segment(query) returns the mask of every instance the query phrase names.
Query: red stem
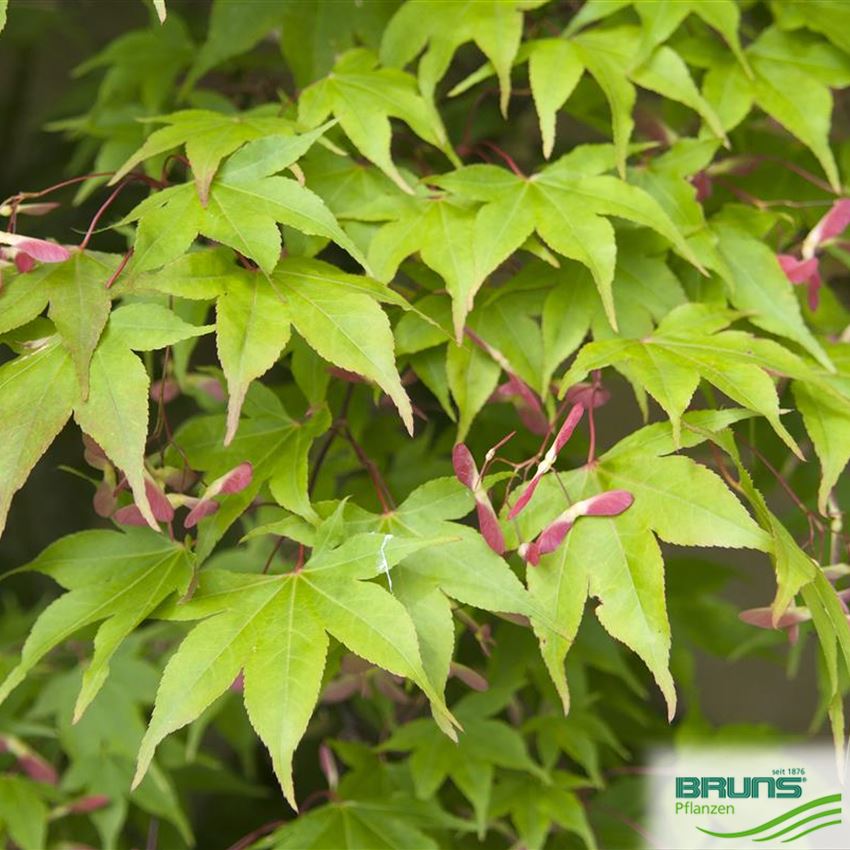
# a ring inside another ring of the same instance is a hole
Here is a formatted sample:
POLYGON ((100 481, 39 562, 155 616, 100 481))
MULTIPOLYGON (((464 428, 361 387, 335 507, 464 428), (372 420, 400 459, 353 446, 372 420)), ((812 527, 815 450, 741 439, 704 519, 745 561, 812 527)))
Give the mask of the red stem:
POLYGON ((485 146, 493 151, 505 162, 515 175, 523 179, 526 179, 526 175, 521 171, 512 157, 503 150, 493 143, 488 141, 479 142, 480 146, 485 146))
POLYGON ((131 258, 134 252, 134 248, 132 246, 125 254, 116 270, 106 283, 105 288, 110 289, 122 272, 131 258))
POLYGON ((92 218, 88 229, 80 245, 80 250, 84 251, 88 244, 99 220, 123 189, 127 186, 129 181, 121 182, 103 203, 92 218))

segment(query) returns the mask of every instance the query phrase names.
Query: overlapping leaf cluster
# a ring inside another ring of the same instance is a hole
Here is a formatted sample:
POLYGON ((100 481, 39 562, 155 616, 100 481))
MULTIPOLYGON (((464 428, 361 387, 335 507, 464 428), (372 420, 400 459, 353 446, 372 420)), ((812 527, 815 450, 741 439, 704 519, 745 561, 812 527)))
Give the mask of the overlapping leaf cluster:
MULTIPOLYGON (((9 355, 0 368, 0 527, 36 463, 71 419, 84 435, 96 512, 117 528, 82 531, 53 543, 26 568, 47 575, 65 591, 40 613, 0 688, 1 702, 76 636, 94 638, 81 680, 57 677, 34 704, 33 717, 59 716, 75 788, 102 794, 89 739, 72 731, 115 701, 133 731, 107 741, 124 794, 95 825, 105 843, 115 842, 131 802, 170 821, 184 843, 192 837, 155 752, 188 725, 190 744, 239 694, 289 804, 298 806, 292 759, 317 709, 349 686, 380 691, 368 720, 386 735, 376 752, 339 740, 333 747, 350 769, 327 805, 300 817, 256 846, 436 847, 449 834, 459 847, 497 827, 532 848, 563 832, 594 847, 593 794, 603 787, 599 753, 622 753, 621 744, 590 706, 611 687, 594 683, 600 670, 636 693, 643 687, 612 638, 641 658, 676 717, 676 671, 689 698, 694 688, 671 640, 664 562, 670 546, 752 549, 775 566, 777 591, 763 625, 778 627, 811 619, 822 650, 823 705, 839 744, 844 741, 843 697, 850 674, 850 634, 842 592, 844 469, 850 457, 850 314, 844 304, 841 200, 850 145, 830 146, 834 92, 850 84, 849 12, 835 3, 651 3, 588 1, 575 13, 545 2, 319 2, 215 0, 201 44, 176 14, 116 41, 80 69, 104 73, 90 112, 54 125, 98 149, 79 195, 134 201, 100 211, 128 242, 126 253, 94 251, 96 220, 80 245, 22 244, 28 196, 16 194, 0 207, 10 224, 3 244, 0 339, 9 355), (794 496, 820 541, 779 520, 761 493, 805 460, 821 469, 811 506, 794 496), (114 692, 113 680, 146 663, 134 656, 149 629, 161 629, 169 651, 145 733, 138 717, 151 692, 114 692), (274 64, 286 77, 278 94, 229 100, 215 87, 276 43, 274 64), (571 516, 568 531, 533 564, 518 555, 570 506, 611 490, 629 495, 615 512, 571 516), (809 302, 784 257, 818 248, 820 297, 809 302), (545 447, 573 403, 588 413, 578 437, 541 466, 545 447), (503 641, 485 667, 490 690, 473 696, 467 631, 487 653, 493 633, 503 641), (452 445, 470 444, 475 475, 451 477, 452 445), (646 422, 626 433, 603 423, 633 403, 646 422), (519 482, 538 469, 533 499, 515 511, 519 482), (521 690, 535 690, 524 728, 516 718, 521 690)), ((0 787, 0 821, 16 844, 35 847, 44 834, 21 827, 7 801, 20 798, 47 818, 41 798, 12 784, 0 787)))

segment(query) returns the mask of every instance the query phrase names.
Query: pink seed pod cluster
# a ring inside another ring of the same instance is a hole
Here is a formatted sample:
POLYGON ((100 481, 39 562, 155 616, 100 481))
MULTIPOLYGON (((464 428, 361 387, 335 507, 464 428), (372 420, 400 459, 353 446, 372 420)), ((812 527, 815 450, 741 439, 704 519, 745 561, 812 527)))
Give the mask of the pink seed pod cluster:
MULTIPOLYGON (((547 525, 533 542, 520 544, 518 554, 530 564, 537 565, 543 555, 553 552, 560 546, 578 518, 585 516, 617 516, 629 508, 635 499, 627 490, 611 490, 596 495, 571 505, 547 525)), ((508 521, 516 518, 531 501, 542 478, 553 469, 559 455, 580 422, 585 412, 585 400, 590 410, 608 400, 608 393, 600 387, 580 385, 574 397, 583 399, 574 403, 531 478, 507 515, 508 521)), ((455 474, 459 481, 473 493, 480 532, 492 550, 501 555, 505 553, 505 542, 499 521, 471 452, 465 444, 459 443, 454 446, 452 458, 455 474)), ((488 463, 494 454, 495 448, 486 453, 488 463)))
MULTIPOLYGON (((145 492, 155 520, 169 525, 173 522, 176 508, 188 507, 189 511, 183 522, 184 528, 189 529, 195 527, 202 518, 214 514, 220 506, 215 497, 238 493, 247 488, 253 480, 253 466, 247 460, 229 470, 206 487, 199 497, 187 495, 186 491, 197 479, 197 474, 189 470, 162 470, 158 480, 145 469, 145 492), (168 487, 174 488, 177 492, 165 492, 168 487)), ((89 465, 103 472, 103 479, 96 489, 93 499, 93 508, 98 515, 125 526, 147 526, 146 521, 137 505, 133 503, 117 508, 119 494, 128 487, 126 479, 113 465, 100 446, 87 435, 83 435, 84 457, 89 465)))

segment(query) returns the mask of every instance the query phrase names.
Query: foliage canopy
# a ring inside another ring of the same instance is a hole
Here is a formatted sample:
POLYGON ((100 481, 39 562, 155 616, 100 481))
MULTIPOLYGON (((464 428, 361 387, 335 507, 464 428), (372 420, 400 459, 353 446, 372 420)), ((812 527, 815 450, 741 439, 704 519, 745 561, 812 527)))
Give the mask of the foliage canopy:
MULTIPOLYGON (((807 638, 819 645, 817 731, 826 721, 841 748, 850 661, 843 512, 850 499, 850 315, 847 295, 850 141, 837 109, 850 82, 850 5, 841 2, 588 0, 585 4, 521 0, 214 0, 210 5, 152 2, 149 24, 119 36, 78 68, 91 108, 51 124, 76 145, 70 183, 17 192, 1 203, 0 527, 39 460, 66 427, 83 435, 77 472, 91 485, 91 528, 55 540, 16 573, 47 575, 60 590, 31 612, 7 608, 0 668, 0 834, 24 850, 85 844, 128 849, 156 822, 163 847, 189 847, 213 834, 188 813, 196 795, 245 800, 244 812, 214 822, 221 847, 290 848, 636 847, 634 782, 616 769, 648 742, 720 734, 703 719, 693 653, 780 655, 786 633, 798 660, 807 638), (732 570, 694 547, 750 550, 753 569, 773 564, 776 592, 762 607, 739 613, 719 595, 732 570), (52 202, 76 191, 78 237, 50 229, 52 202)), ((3 39, 12 38, 25 3, 12 2, 3 39)))

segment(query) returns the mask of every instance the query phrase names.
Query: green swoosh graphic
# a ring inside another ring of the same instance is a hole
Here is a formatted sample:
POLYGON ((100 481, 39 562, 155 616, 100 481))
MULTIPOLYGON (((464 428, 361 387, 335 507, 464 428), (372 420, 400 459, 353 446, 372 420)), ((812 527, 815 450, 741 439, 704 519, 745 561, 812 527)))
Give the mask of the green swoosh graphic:
POLYGON ((820 829, 835 825, 839 825, 843 822, 840 820, 834 820, 811 828, 797 835, 783 841, 783 843, 788 843, 820 829))
POLYGON ((835 794, 822 797, 797 807, 769 821, 747 830, 727 833, 713 831, 699 827, 696 828, 708 835, 724 838, 738 838, 753 835, 778 825, 799 814, 828 803, 841 803, 841 794, 835 794))
POLYGON ((809 816, 786 827, 777 832, 767 836, 753 839, 755 841, 760 842, 772 840, 804 825, 813 821, 829 816, 842 814, 842 808, 838 808, 826 810, 809 816))

